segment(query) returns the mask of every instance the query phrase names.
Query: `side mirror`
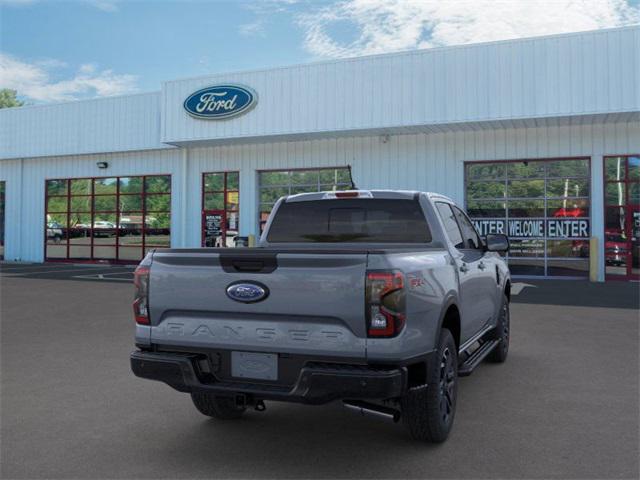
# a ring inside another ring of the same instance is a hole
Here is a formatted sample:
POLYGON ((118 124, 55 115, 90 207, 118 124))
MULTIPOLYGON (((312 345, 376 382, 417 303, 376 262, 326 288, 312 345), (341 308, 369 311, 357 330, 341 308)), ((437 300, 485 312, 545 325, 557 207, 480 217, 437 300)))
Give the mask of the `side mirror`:
POLYGON ((509 249, 509 241, 507 235, 497 234, 488 234, 486 237, 486 251, 503 252, 507 252, 509 249))

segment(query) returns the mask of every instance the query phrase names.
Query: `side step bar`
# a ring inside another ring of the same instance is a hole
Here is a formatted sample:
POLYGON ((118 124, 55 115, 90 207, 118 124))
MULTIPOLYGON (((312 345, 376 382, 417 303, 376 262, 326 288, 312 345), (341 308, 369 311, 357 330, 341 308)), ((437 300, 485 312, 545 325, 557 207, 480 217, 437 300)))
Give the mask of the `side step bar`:
POLYGON ((493 350, 493 349, 499 345, 500 341, 498 338, 493 340, 489 340, 485 342, 466 359, 458 368, 458 376, 462 377, 471 375, 473 371, 493 350))

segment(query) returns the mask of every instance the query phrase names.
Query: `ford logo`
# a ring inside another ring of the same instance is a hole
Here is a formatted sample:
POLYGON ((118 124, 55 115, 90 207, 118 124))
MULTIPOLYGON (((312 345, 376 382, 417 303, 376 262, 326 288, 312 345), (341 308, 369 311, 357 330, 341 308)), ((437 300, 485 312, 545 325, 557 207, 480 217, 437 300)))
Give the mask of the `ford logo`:
POLYGON ((193 117, 205 119, 224 119, 236 116, 246 112, 252 108, 257 102, 257 94, 249 87, 237 85, 216 85, 199 90, 190 95, 184 102, 184 109, 193 117))
POLYGON ((264 285, 254 282, 241 282, 243 281, 230 284, 227 288, 226 291, 227 296, 232 300, 244 303, 254 303, 263 300, 268 296, 269 292, 268 288, 264 285))

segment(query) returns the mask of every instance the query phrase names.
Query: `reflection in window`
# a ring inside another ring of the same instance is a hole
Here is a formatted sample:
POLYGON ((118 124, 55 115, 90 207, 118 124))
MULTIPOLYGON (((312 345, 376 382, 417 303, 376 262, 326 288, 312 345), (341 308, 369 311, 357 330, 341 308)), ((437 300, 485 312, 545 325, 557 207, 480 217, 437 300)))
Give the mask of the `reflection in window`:
POLYGON ((545 178, 545 162, 535 161, 525 161, 523 162, 511 162, 506 165, 508 178, 545 178))
MULTIPOLYGON (((483 234, 504 231, 513 235, 508 260, 513 275, 569 275, 584 276, 589 273, 582 268, 581 262, 589 262, 588 238, 566 238, 557 236, 585 232, 584 223, 590 218, 590 170, 589 159, 545 160, 515 161, 484 163, 469 162, 465 166, 465 195, 468 214, 483 234), (570 222, 581 222, 578 228, 570 222)), ((606 168, 610 175, 617 175, 618 165, 611 161, 606 168)))
POLYGON ((117 190, 118 178, 103 178, 101 179, 95 179, 94 184, 94 195, 105 194, 116 194, 117 190))
POLYGON ((547 240, 547 255, 551 257, 568 257, 589 258, 589 240, 547 240))
POLYGON ((462 234, 459 227, 452 210, 449 204, 438 202, 436 206, 443 224, 445 232, 449 239, 456 248, 464 248, 464 244, 462 234))
POLYGON ((628 164, 628 170, 627 174, 628 180, 633 181, 640 181, 640 156, 629 156, 627 160, 628 164))
POLYGON ((554 177, 564 178, 569 177, 589 177, 589 160, 585 159, 577 159, 575 160, 557 160, 546 162, 547 172, 547 177, 553 178, 554 177))
POLYGON ((551 199, 547 200, 547 216, 555 218, 589 218, 590 214, 590 210, 589 199, 565 199, 561 200, 551 199))
POLYGON ((146 244, 162 247, 170 247, 170 194, 171 176, 154 175, 146 177, 119 177, 88 179, 53 179, 46 182, 47 205, 46 254, 47 259, 67 259, 140 261, 147 249, 146 244))
POLYGON ((506 202, 502 201, 486 201, 474 200, 467 203, 467 212, 470 217, 475 218, 480 218, 505 217, 506 213, 506 202))
POLYGON ((507 200, 508 217, 512 218, 537 218, 545 216, 544 200, 507 200))
POLYGON ((268 171, 259 172, 259 213, 260 231, 262 231, 269 215, 276 201, 281 197, 294 194, 326 191, 349 190, 352 186, 349 168, 333 168, 302 170, 268 171))
POLYGON ((506 166, 505 164, 491 163, 479 163, 475 164, 468 164, 466 174, 468 180, 480 180, 501 179, 505 178, 506 166))
POLYGON ((545 196, 545 180, 512 180, 508 182, 507 191, 507 196, 513 198, 537 198, 545 196))
POLYGON ((570 179, 557 180, 547 180, 546 193, 548 197, 582 197, 589 196, 590 188, 590 181, 587 179, 570 179))
POLYGON ((626 157, 610 157, 605 159, 604 167, 605 171, 605 179, 608 181, 624 181, 626 174, 626 157))
POLYGON ((607 204, 612 205, 626 205, 626 184, 623 182, 612 182, 606 184, 605 195, 605 199, 607 204))
POLYGON ((509 255, 513 257, 544 257, 545 252, 544 239, 520 240, 514 239, 510 241, 510 246, 509 255))
POLYGON ((487 182, 480 181, 476 182, 468 183, 467 192, 468 198, 473 199, 499 199, 505 197, 506 190, 506 186, 504 182, 487 182))
POLYGON ((203 174, 203 190, 202 205, 203 209, 202 228, 202 245, 206 247, 235 247, 239 231, 239 172, 215 172, 203 174))

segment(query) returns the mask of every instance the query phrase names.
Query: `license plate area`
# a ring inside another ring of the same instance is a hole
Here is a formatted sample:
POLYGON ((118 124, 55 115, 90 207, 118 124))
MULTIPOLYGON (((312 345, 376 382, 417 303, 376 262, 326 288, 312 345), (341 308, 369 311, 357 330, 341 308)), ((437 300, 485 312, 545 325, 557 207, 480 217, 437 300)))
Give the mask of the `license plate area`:
POLYGON ((231 351, 231 373, 232 377, 244 379, 273 380, 278 380, 278 355, 276 354, 231 351))

